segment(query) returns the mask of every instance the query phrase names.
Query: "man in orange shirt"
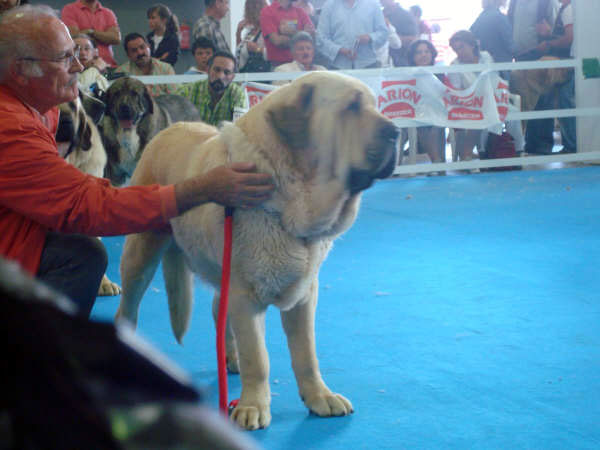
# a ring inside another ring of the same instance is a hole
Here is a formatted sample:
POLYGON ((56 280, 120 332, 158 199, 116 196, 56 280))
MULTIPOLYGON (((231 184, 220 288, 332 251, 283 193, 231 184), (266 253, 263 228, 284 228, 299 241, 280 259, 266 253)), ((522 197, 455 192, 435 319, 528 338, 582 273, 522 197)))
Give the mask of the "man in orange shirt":
POLYGON ((106 252, 97 239, 88 236, 124 234, 164 229, 172 218, 198 205, 208 202, 237 207, 252 207, 270 198, 273 186, 270 175, 255 173, 254 164, 242 163, 218 167, 207 173, 170 186, 136 186, 117 189, 110 186, 107 181, 84 174, 59 157, 54 137, 58 120, 57 105, 73 100, 77 95, 77 73, 82 70, 75 45, 67 29, 50 8, 42 6, 23 6, 9 11, 0 18, 0 256, 18 262, 29 272, 75 301, 84 315, 90 314, 106 264, 106 252))

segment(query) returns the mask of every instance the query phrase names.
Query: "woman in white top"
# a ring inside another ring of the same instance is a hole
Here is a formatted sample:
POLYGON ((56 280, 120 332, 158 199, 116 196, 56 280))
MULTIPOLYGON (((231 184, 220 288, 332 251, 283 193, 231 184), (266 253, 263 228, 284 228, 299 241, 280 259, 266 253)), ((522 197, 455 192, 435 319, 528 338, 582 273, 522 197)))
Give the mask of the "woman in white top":
POLYGON ((107 91, 109 84, 107 80, 101 73, 108 68, 108 64, 98 56, 98 51, 93 42, 87 34, 76 35, 73 39, 79 49, 79 61, 84 66, 84 70, 77 75, 80 89, 89 94, 99 91, 107 91))
MULTIPOLYGON (((478 42, 474 35, 469 31, 465 30, 461 30, 452 35, 449 41, 450 46, 458 57, 450 63, 453 64, 486 64, 493 63, 493 59, 489 53, 485 51, 480 51, 478 42)), ((458 155, 461 161, 468 161, 474 158, 473 151, 476 145, 480 145, 481 134, 481 130, 459 129, 455 129, 456 145, 458 155)), ((479 74, 478 72, 465 72, 461 73, 449 73, 447 77, 450 84, 454 89, 465 89, 471 86, 476 80, 479 74)), ((476 168, 473 172, 479 171, 476 168)))

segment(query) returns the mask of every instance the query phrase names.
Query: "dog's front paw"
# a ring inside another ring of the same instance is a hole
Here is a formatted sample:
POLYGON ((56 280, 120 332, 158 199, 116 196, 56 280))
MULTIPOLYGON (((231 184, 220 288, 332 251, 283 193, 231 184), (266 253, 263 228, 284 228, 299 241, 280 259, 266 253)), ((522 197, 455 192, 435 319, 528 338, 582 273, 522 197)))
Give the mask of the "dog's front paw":
POLYGON ((305 405, 309 408, 311 412, 321 417, 340 416, 345 416, 354 412, 351 402, 340 394, 333 393, 329 391, 330 392, 321 393, 304 399, 305 405))
POLYGON ((247 430, 255 430, 265 428, 270 425, 271 419, 270 407, 267 405, 261 405, 257 406, 251 405, 245 405, 240 402, 233 411, 231 415, 231 420, 239 426, 247 430))
POLYGON ((121 288, 117 284, 110 281, 106 275, 104 275, 101 281, 100 288, 99 286, 98 296, 115 296, 121 294, 121 288))

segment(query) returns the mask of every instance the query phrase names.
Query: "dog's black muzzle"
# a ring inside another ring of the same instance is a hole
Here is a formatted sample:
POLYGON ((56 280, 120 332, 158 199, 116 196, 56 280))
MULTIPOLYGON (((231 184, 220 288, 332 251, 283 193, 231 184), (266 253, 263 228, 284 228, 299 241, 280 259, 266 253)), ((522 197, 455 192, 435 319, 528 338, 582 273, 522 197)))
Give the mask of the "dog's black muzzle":
POLYGON ((351 194, 355 194, 370 187, 373 183, 375 179, 381 179, 389 177, 393 172, 395 167, 397 156, 397 140, 399 133, 398 129, 390 122, 386 121, 379 129, 372 149, 368 150, 368 161, 371 168, 367 169, 359 168, 353 168, 350 173, 348 183, 351 194))
POLYGON ((129 120, 136 124, 140 119, 142 115, 138 112, 137 112, 127 104, 122 104, 117 108, 116 115, 116 120, 129 120))

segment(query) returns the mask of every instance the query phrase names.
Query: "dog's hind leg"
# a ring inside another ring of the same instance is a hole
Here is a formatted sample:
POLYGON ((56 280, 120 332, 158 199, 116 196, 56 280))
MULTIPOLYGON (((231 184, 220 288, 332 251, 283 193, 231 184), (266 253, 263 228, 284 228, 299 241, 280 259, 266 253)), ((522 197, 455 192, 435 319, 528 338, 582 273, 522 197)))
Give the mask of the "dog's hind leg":
POLYGON ((293 368, 296 378, 301 398, 310 411, 322 417, 350 415, 354 411, 351 402, 340 394, 334 393, 327 387, 322 378, 319 368, 316 352, 314 326, 318 287, 318 281, 315 281, 311 287, 306 300, 297 304, 294 308, 281 312, 282 323, 287 337, 293 368))
POLYGON ((188 329, 193 305, 193 274, 187 265, 183 253, 176 244, 172 243, 166 250, 163 256, 163 274, 168 298, 171 326, 174 334, 178 342, 182 344, 182 339, 188 329))
POLYGON ((152 232, 146 232, 127 236, 122 254, 120 270, 123 290, 119 307, 116 314, 116 319, 125 318, 135 326, 137 322, 139 304, 155 272, 164 251, 172 241, 171 234, 160 234, 152 232))
MULTIPOLYGON (((228 318, 226 328, 226 350, 227 370, 231 373, 240 373, 237 346, 232 330, 230 321, 228 318)), ((220 297, 220 292, 216 290, 213 300, 212 307, 212 311, 216 329, 218 321, 218 317, 220 297)))

